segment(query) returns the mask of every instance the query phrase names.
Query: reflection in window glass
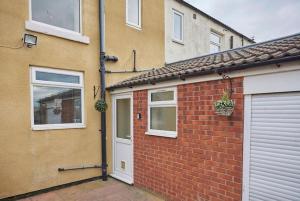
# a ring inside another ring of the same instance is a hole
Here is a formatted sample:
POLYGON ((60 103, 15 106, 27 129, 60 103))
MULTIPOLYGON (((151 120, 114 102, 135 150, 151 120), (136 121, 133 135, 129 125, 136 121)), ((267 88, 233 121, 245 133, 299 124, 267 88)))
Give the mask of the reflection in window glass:
POLYGON ((151 93, 151 101, 155 102, 156 101, 170 101, 174 100, 174 91, 166 91, 164 92, 159 92, 151 93))
POLYGON ((63 88, 55 87, 37 86, 33 86, 34 115, 34 125, 51 124, 74 123, 82 123, 81 96, 81 89, 63 88))
POLYGON ((140 4, 139 6, 140 0, 127 0, 127 16, 128 14, 127 18, 128 22, 135 25, 140 26, 140 18, 139 20, 140 14, 140 4))
POLYGON ((131 138, 130 129, 131 120, 130 115, 130 99, 117 99, 116 103, 117 107, 116 106, 117 114, 117 136, 118 138, 129 139, 131 138))
POLYGON ((32 14, 32 20, 63 28, 74 31, 79 32, 80 32, 80 0, 31 0, 32 14))
POLYGON ((173 33, 174 31, 173 35, 174 39, 181 41, 183 40, 183 16, 175 12, 174 13, 174 20, 173 18, 174 22, 173 21, 174 25, 173 30, 174 28, 173 33))
POLYGON ((60 74, 54 73, 45 72, 37 71, 36 74, 36 80, 47 81, 57 82, 70 83, 79 84, 80 82, 80 78, 79 76, 69 75, 60 74))
POLYGON ((158 130, 171 131, 176 131, 176 107, 151 107, 150 110, 150 129, 158 130))
POLYGON ((221 36, 219 34, 212 32, 210 34, 210 53, 215 53, 221 51, 221 36))

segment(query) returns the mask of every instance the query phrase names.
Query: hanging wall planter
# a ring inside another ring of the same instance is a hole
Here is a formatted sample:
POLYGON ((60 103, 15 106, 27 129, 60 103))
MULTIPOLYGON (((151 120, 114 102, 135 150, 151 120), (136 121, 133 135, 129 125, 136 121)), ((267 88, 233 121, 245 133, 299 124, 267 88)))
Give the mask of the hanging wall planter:
POLYGON ((107 102, 106 104, 105 100, 102 99, 98 100, 95 104, 95 109, 99 111, 100 112, 105 112, 107 108, 107 102))
POLYGON ((214 103, 215 110, 216 114, 224 116, 231 116, 232 112, 233 114, 235 103, 234 105, 234 101, 231 99, 230 99, 227 91, 226 90, 223 94, 222 98, 214 103))

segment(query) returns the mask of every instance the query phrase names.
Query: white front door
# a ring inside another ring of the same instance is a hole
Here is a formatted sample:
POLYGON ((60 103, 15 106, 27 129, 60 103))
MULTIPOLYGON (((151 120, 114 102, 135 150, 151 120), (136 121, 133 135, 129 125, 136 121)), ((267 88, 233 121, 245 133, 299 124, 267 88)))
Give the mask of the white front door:
POLYGON ((133 122, 132 115, 132 94, 127 94, 125 95, 117 95, 113 96, 113 174, 111 175, 115 178, 130 184, 133 184, 133 134, 132 136, 133 131, 132 120, 133 122))

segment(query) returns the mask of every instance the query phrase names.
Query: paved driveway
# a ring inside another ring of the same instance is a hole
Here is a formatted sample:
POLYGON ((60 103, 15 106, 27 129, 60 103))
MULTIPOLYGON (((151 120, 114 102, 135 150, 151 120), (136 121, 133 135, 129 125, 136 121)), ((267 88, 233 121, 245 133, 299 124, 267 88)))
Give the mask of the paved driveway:
POLYGON ((163 199, 148 192, 142 190, 133 186, 128 185, 113 179, 109 178, 107 182, 104 182, 99 180, 70 187, 50 192, 20 200, 18 201, 163 201, 163 199))

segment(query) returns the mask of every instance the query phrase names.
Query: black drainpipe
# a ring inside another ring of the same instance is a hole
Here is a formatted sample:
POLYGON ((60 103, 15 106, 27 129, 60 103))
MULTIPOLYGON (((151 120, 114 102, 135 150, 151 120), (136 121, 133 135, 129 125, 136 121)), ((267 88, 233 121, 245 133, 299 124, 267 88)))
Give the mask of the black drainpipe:
MULTIPOLYGON (((105 53, 104 36, 105 32, 104 19, 104 11, 105 7, 104 2, 106 0, 99 0, 99 32, 100 38, 99 42, 100 42, 100 70, 101 94, 101 99, 105 100, 105 94, 106 90, 105 79, 105 53)), ((106 142, 106 112, 101 112, 101 144, 102 164, 101 163, 102 170, 102 180, 105 181, 107 180, 107 163, 106 142)))

